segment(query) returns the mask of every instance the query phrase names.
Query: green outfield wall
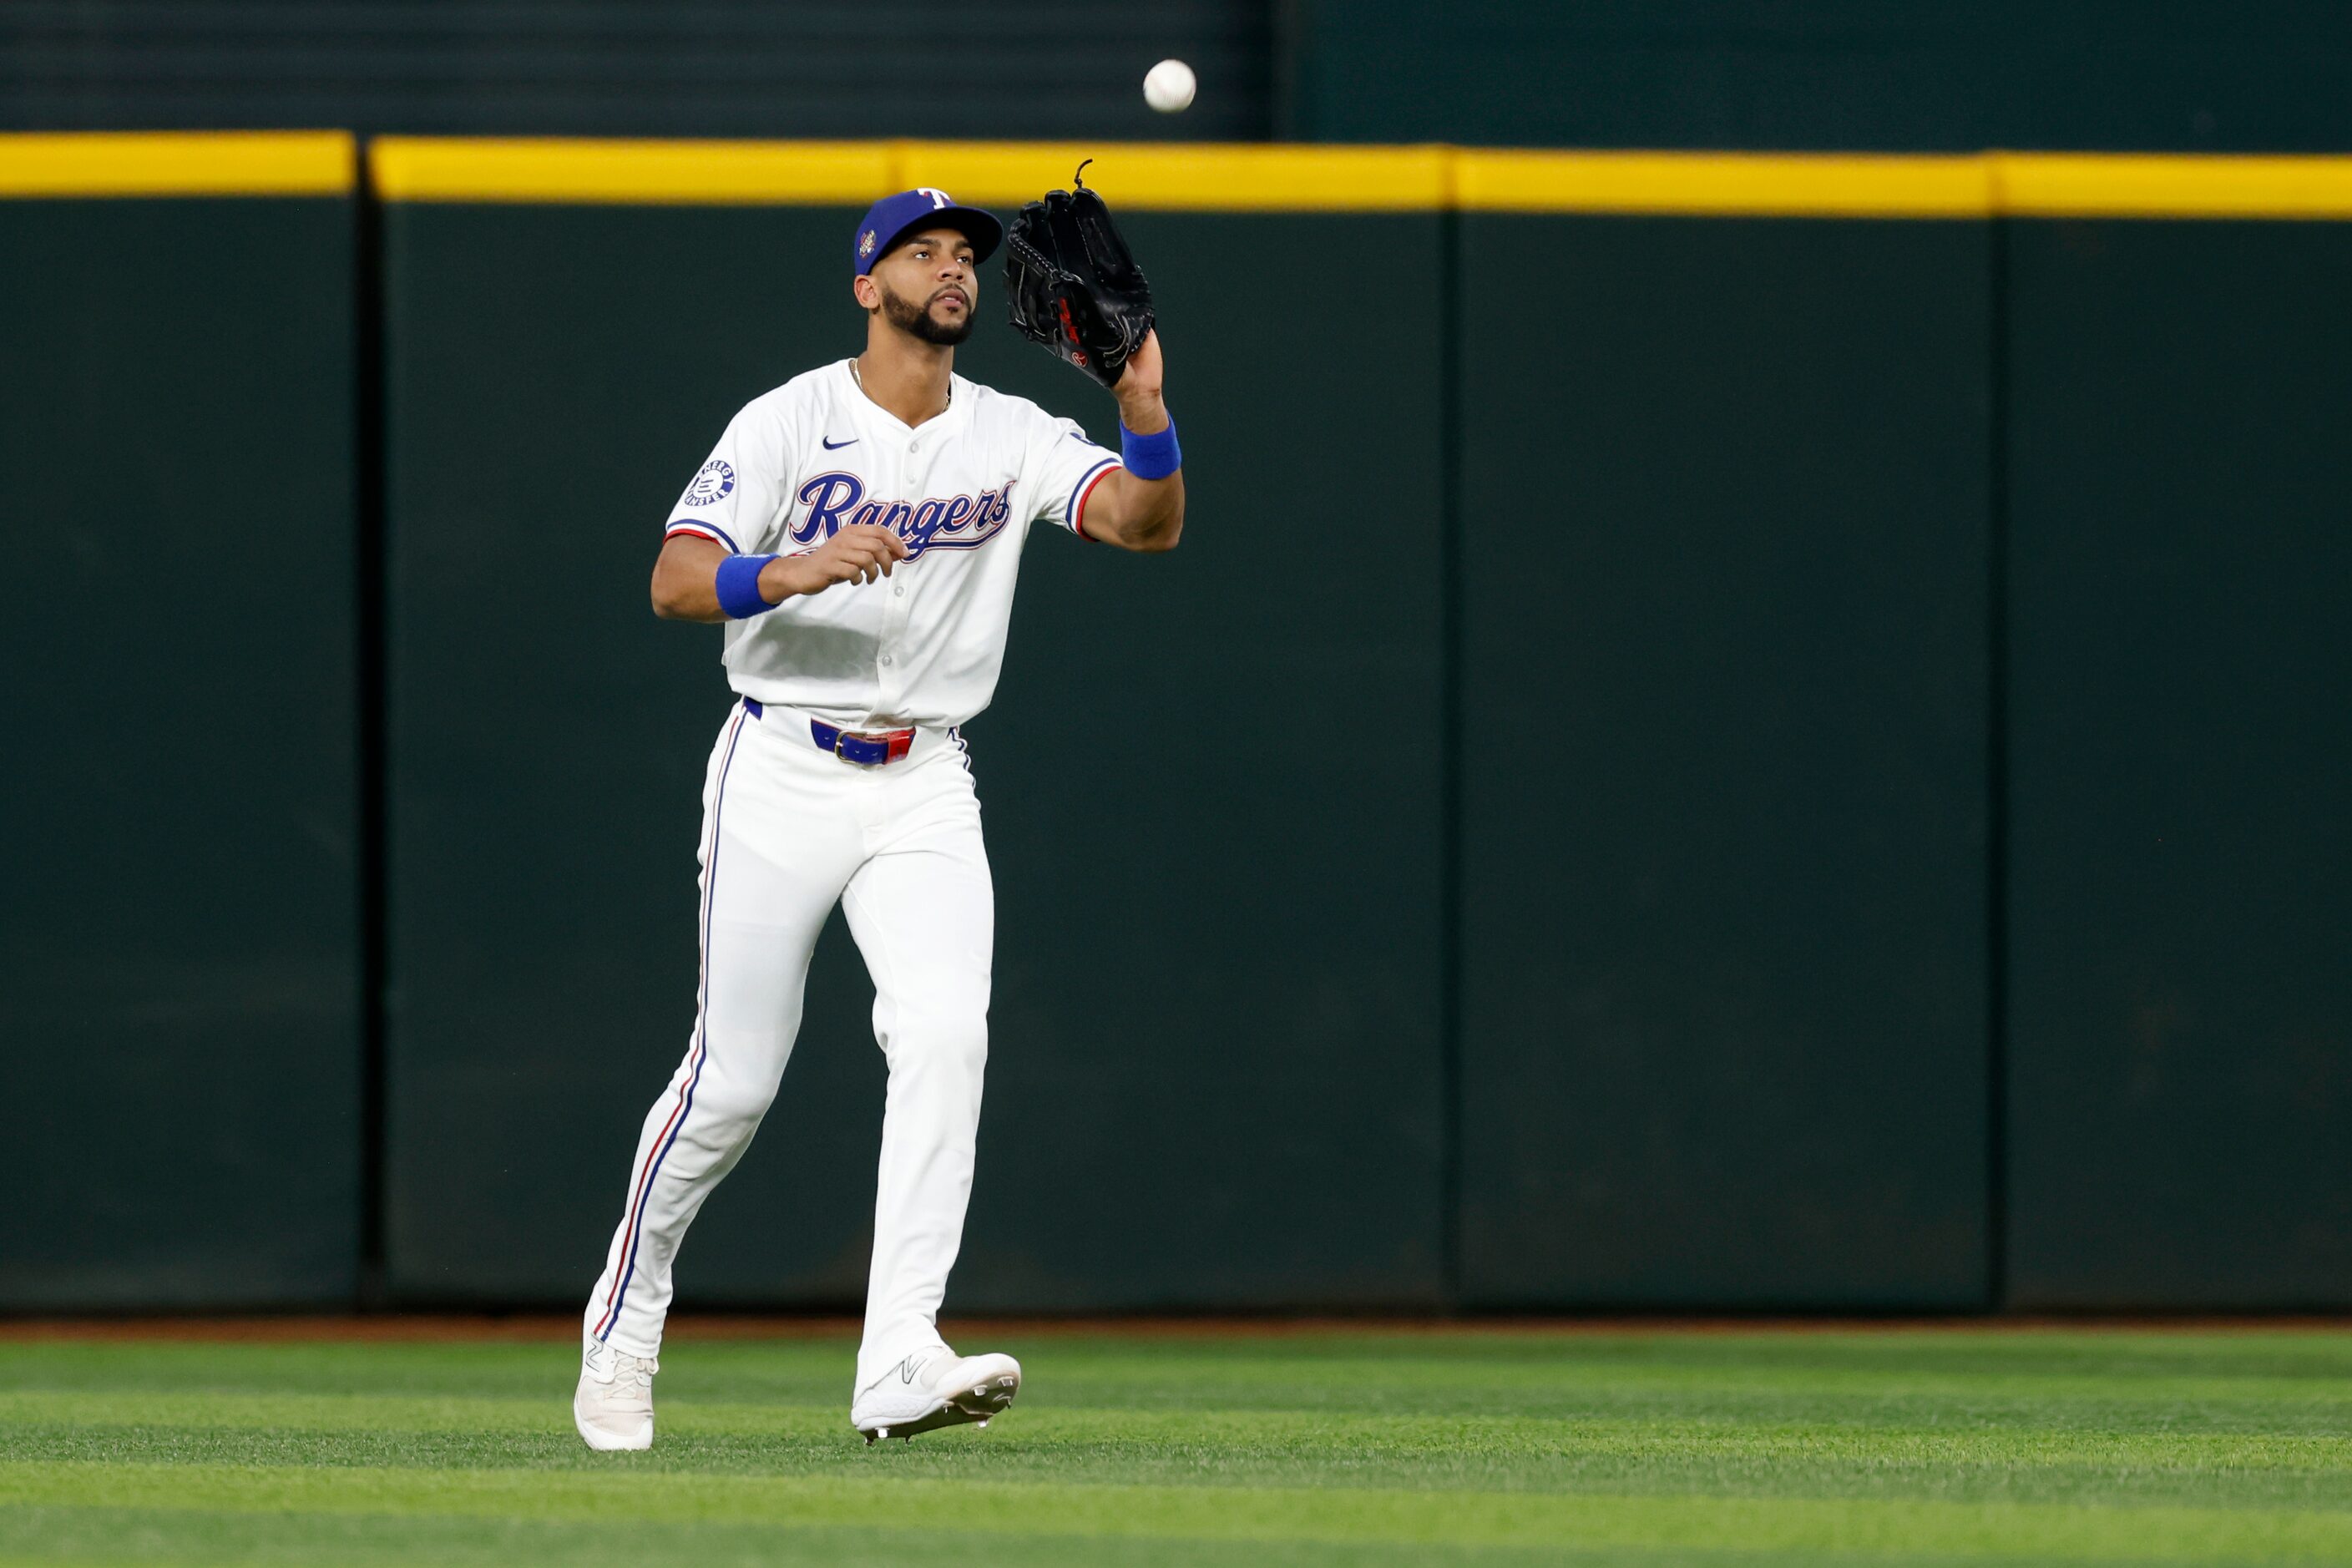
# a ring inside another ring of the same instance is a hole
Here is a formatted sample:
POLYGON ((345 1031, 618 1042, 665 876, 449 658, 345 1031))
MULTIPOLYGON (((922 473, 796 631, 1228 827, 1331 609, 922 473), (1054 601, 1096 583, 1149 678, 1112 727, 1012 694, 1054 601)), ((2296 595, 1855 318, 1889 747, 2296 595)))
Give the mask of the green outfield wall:
MULTIPOLYGON (((1142 559, 1038 531, 996 704, 970 728, 1000 906, 990 1091, 968 1241, 950 1298, 960 1310, 2315 1308, 2352 1302, 2347 860, 2343 424, 2352 162, 2320 159, 1685 156, 1391 147, 1107 147, 1093 169, 1158 286, 1192 505, 1183 549, 1142 559)), ((1047 145, 376 142, 363 212, 341 186, 258 195, 158 139, 111 161, 84 139, 1 139, 0 277, 12 365, 0 500, 73 585, 21 575, 8 591, 14 725, 0 1027, 59 1127, 10 1156, 33 1205, 0 1230, 0 1307, 331 1302, 551 1304, 585 1292, 625 1193, 627 1150, 691 1026, 698 787, 728 699, 714 629, 656 622, 646 580, 670 501, 742 402, 860 343, 840 243, 871 193, 926 183, 1001 209, 1066 177, 1083 150, 1047 145), (126 536, 190 586, 163 596, 122 588, 126 536), (96 1111, 98 1159, 61 1129, 96 1111)), ((845 1306, 862 1292, 883 1079, 861 960, 837 921, 818 948, 802 1038, 766 1131, 700 1220, 679 1276, 688 1306, 845 1306)), ((958 369, 1113 434, 1100 390, 992 323, 958 369)))
POLYGON ((24 1124, 0 1152, 9 1211, 0 1225, 0 1308, 234 1307, 349 1301, 359 1278, 362 1145, 357 552, 355 548, 352 147, 331 135, 147 146, 163 189, 61 196, 40 190, 16 148, 0 159, 0 506, 14 548, 0 590, 5 807, 0 810, 0 1030, 24 1124))
POLYGON ((1979 1308, 1988 1304, 1987 806, 1990 285, 1985 229, 1971 223, 1476 215, 1463 226, 1460 534, 1466 575, 1459 673, 1462 771, 1463 1298, 1477 1305, 1979 1308))
POLYGON ((2046 222, 2016 224, 2005 237, 2010 282, 2009 867, 2011 1300, 2038 1309, 2150 1303, 2210 1310, 2344 1305, 2352 1290, 2352 535, 2346 528, 2352 462, 2344 436, 2352 388, 2352 229, 2336 224, 2046 222))

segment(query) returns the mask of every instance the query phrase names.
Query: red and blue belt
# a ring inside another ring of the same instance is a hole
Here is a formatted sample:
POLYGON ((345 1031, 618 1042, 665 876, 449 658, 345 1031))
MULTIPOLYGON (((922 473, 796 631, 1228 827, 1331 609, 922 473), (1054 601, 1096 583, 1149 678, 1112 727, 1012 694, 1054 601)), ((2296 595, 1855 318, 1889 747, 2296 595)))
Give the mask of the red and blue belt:
POLYGON ((816 745, 849 763, 863 766, 877 766, 905 759, 918 732, 912 728, 874 732, 855 732, 840 730, 819 720, 810 720, 812 736, 816 745))
MULTIPOLYGON (((908 755, 918 731, 912 728, 866 732, 847 731, 812 717, 809 726, 815 745, 856 765, 873 767, 902 760, 908 755)), ((763 704, 746 697, 742 702, 747 712, 755 719, 763 718, 763 704)))

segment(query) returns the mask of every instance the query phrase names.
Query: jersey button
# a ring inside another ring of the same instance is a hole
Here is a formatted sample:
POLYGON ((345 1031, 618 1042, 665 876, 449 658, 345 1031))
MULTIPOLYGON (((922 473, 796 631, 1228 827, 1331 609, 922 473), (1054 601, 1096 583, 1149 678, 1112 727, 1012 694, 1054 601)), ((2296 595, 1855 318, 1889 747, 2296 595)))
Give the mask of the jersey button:
POLYGON ((892 664, 893 660, 892 656, 887 655, 882 656, 879 661, 883 666, 888 666, 892 664))
POLYGON ((894 596, 903 597, 905 594, 905 589, 902 585, 896 588, 894 591, 894 596))
POLYGON ((919 451, 919 443, 914 441, 910 441, 908 447, 908 454, 913 454, 919 451))

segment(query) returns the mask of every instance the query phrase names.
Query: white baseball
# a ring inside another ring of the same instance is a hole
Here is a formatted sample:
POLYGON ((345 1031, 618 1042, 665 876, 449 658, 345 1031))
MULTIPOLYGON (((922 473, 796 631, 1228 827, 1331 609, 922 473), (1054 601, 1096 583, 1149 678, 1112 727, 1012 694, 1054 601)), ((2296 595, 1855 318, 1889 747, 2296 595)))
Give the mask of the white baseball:
POLYGON ((1143 85, 1143 93, 1149 107, 1164 113, 1182 111, 1193 101, 1197 85, 1193 70, 1182 61, 1171 58, 1160 61, 1147 73, 1143 85))

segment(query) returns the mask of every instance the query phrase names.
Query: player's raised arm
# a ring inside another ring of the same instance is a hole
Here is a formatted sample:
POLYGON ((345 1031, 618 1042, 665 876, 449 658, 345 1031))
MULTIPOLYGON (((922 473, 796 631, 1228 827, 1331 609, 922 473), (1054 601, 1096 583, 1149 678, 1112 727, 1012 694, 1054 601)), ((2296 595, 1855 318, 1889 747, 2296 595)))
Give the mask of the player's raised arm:
POLYGON ((1181 536, 1186 498, 1174 431, 1162 397, 1162 361, 1156 331, 1148 334, 1129 362, 1113 393, 1118 401, 1126 466, 1108 476, 1087 499, 1081 524, 1087 537, 1139 552, 1158 552, 1174 549, 1181 536))
POLYGON ((791 555, 737 555, 711 540, 680 532, 667 539, 656 563, 650 589, 654 612, 659 617, 709 623, 744 618, 793 596, 819 593, 839 583, 866 584, 890 574, 895 563, 907 558, 908 548, 894 531, 873 524, 845 527, 814 552, 791 555), (745 595, 757 595, 757 606, 745 595))

